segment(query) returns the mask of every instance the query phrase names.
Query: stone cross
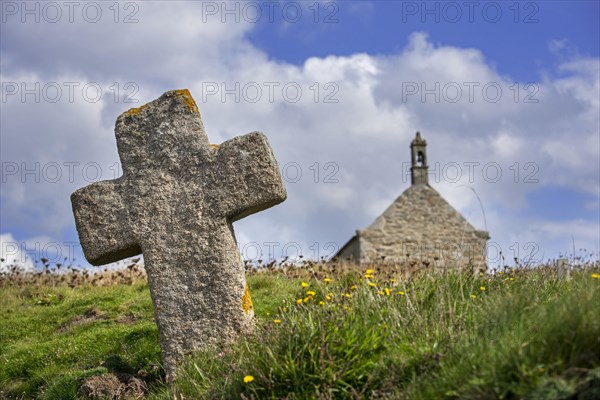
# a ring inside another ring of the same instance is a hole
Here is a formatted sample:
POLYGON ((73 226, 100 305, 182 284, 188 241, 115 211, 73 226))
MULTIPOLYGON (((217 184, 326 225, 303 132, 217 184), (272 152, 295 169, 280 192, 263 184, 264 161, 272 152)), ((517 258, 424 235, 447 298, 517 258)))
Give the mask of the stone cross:
POLYGON ((118 150, 124 175, 115 180, 97 182, 74 192, 71 197, 76 226, 85 256, 92 265, 101 265, 143 253, 160 339, 164 367, 168 380, 174 379, 177 367, 186 355, 195 350, 224 345, 252 329, 254 322, 252 304, 232 225, 235 221, 284 201, 286 193, 276 161, 266 137, 258 131, 226 141, 219 146, 210 145, 195 102, 187 90, 168 91, 157 99, 139 108, 131 109, 118 117, 115 129, 118 150))

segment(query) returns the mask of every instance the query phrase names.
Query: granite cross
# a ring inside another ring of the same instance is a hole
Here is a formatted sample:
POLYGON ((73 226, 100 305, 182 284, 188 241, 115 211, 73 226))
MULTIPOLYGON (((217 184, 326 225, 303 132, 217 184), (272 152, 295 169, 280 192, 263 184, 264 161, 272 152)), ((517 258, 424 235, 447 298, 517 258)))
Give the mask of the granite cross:
POLYGON ((186 354, 205 347, 224 345, 253 328, 254 318, 250 296, 232 225, 235 221, 284 201, 286 193, 277 164, 267 140, 263 134, 255 132, 226 141, 219 146, 210 145, 195 102, 187 90, 168 91, 157 99, 139 108, 131 109, 118 117, 115 129, 118 150, 124 175, 114 180, 97 182, 74 192, 71 198, 77 229, 85 256, 92 265, 102 265, 143 253, 160 340, 164 368, 169 380, 174 379, 177 368, 186 354))

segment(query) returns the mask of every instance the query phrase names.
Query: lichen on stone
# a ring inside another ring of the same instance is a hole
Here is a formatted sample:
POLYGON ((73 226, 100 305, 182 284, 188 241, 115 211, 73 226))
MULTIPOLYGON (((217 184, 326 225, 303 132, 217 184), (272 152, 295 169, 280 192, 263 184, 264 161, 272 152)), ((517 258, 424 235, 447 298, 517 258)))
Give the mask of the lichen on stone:
POLYGON ((184 98, 185 103, 188 107, 190 109, 195 113, 199 113, 199 111, 196 103, 188 89, 183 89, 179 90, 175 90, 175 92, 184 98))
POLYGON ((246 284, 244 293, 242 299, 242 307, 245 313, 247 314, 251 311, 252 311, 253 307, 251 299, 250 292, 248 285, 246 284))

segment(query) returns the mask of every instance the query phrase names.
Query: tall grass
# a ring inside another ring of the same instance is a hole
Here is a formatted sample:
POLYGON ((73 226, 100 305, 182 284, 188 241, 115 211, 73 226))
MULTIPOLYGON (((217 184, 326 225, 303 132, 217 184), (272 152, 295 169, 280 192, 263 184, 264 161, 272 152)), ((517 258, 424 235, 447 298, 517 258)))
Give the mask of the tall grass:
POLYGON ((426 275, 413 280, 401 281, 369 271, 360 278, 353 275, 343 275, 328 283, 312 279, 305 288, 299 284, 295 299, 290 299, 273 319, 264 321, 257 335, 226 351, 204 353, 191 360, 179 382, 164 393, 162 398, 240 398, 333 399, 408 398, 412 399, 459 398, 485 399, 496 398, 566 398, 577 395, 581 398, 600 398, 600 321, 597 317, 600 303, 599 281, 589 271, 576 274, 571 280, 558 279, 550 269, 537 270, 475 277, 466 274, 426 275), (252 382, 243 382, 246 376, 252 376, 252 382))

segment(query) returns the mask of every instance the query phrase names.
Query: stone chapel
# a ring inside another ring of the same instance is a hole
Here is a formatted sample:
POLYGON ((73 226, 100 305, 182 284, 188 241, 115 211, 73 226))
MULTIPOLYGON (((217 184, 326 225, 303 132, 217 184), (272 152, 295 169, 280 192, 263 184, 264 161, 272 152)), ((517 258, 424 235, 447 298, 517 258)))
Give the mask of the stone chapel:
POLYGON ((355 235, 333 256, 338 260, 349 260, 362 264, 374 262, 418 264, 440 268, 468 268, 486 269, 486 243, 490 236, 487 231, 477 230, 436 191, 428 183, 427 144, 418 131, 410 145, 411 153, 411 186, 406 190, 368 227, 357 230, 355 235))

